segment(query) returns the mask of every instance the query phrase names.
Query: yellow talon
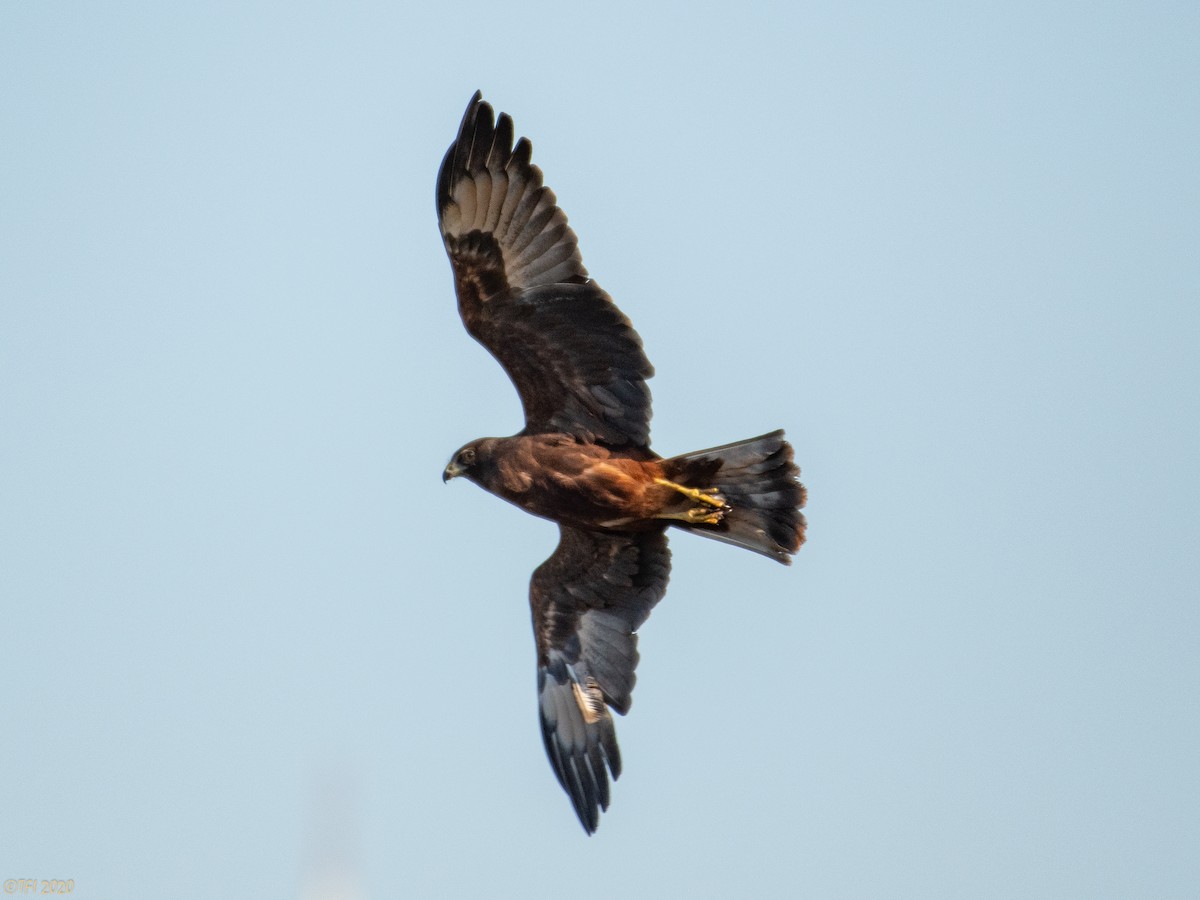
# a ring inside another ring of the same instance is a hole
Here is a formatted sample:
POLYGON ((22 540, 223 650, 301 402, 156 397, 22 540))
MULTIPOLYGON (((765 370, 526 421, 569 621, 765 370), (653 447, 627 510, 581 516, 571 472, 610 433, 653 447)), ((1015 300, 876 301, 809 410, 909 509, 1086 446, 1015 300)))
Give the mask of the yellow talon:
POLYGON ((721 522, 730 508, 726 506, 719 509, 705 506, 697 506, 681 511, 669 511, 658 513, 657 518, 667 520, 678 520, 693 525, 698 524, 715 525, 721 522))
POLYGON ((720 523, 724 516, 724 509, 713 510, 705 507, 693 507, 686 512, 685 518, 689 523, 714 525, 720 523))
POLYGON ((663 478, 655 478, 655 483, 668 487, 679 492, 694 502, 704 504, 722 511, 728 508, 725 498, 715 489, 704 490, 687 487, 663 478))

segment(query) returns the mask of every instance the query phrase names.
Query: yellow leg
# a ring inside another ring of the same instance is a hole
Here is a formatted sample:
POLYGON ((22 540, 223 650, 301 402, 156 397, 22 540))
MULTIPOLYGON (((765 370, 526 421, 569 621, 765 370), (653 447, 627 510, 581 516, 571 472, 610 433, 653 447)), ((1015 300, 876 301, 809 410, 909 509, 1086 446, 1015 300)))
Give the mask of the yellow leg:
POLYGON ((668 520, 679 520, 691 524, 704 524, 715 525, 722 521, 729 507, 724 507, 717 509, 705 506, 697 506, 681 512, 667 512, 659 514, 656 518, 668 520))
POLYGON ((714 525, 722 521, 726 512, 730 508, 726 506, 716 509, 700 506, 689 509, 686 514, 687 521, 695 523, 714 525))
POLYGON ((729 509, 725 499, 716 489, 701 490, 687 487, 663 478, 654 478, 655 483, 676 490, 694 502, 705 504, 720 510, 729 509))

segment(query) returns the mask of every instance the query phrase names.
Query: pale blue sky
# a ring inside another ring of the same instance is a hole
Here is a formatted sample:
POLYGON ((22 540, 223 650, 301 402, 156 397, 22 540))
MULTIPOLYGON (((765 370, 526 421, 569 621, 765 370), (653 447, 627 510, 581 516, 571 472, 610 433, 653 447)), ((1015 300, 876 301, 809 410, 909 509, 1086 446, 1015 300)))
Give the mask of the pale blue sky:
POLYGON ((0 878, 74 878, 76 898, 316 897, 313 873, 336 868, 347 896, 970 898, 1193 897, 1200 880, 1200 525, 1200 12, 1194 3, 785 5, 613 5, 583 13, 563 4, 94 4, 7 3, 0 7, 0 746, 0 878), (677 535, 671 589, 644 629, 634 709, 617 727, 627 767, 596 837, 585 838, 545 759, 538 734, 526 586, 556 531, 463 482, 442 485, 441 466, 465 439, 519 429, 519 403, 501 370, 460 328, 432 204, 435 171, 474 89, 514 117, 577 231, 587 267, 637 325, 655 366, 655 448, 670 455, 786 427, 810 488, 810 540, 790 570, 734 548, 677 535))

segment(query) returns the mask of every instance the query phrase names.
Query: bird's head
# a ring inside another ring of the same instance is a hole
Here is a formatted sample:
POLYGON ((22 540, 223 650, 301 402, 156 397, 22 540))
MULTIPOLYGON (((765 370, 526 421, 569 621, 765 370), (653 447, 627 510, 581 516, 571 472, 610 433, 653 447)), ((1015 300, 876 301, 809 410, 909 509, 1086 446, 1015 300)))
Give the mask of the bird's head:
POLYGON ((462 475, 479 484, 491 466, 493 439, 483 439, 470 442, 455 452, 443 472, 443 483, 462 475))

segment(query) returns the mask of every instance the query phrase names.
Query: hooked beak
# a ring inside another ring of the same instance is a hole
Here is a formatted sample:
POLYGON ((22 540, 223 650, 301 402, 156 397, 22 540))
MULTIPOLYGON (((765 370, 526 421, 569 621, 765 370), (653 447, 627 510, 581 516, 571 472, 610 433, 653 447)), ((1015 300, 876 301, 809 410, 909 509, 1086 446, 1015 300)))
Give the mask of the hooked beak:
POLYGON ((446 467, 443 472, 442 479, 445 484, 450 480, 463 474, 464 469, 452 460, 446 467))

